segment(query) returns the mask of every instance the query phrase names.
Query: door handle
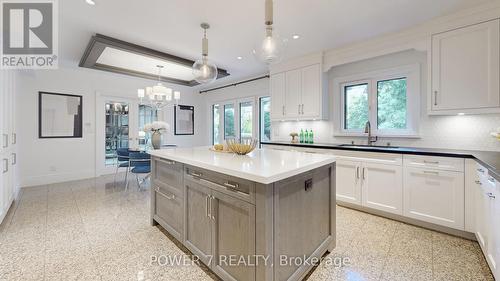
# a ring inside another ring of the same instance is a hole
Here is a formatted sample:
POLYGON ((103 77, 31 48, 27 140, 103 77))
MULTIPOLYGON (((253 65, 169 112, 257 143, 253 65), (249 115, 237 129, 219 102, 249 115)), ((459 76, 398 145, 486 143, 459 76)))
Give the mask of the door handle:
POLYGON ((363 167, 362 172, 362 179, 365 180, 365 167, 363 167))
POLYGON ((206 216, 209 218, 211 218, 209 209, 210 205, 210 201, 209 203, 210 198, 209 195, 206 195, 206 216))
POLYGON ((356 180, 357 179, 361 178, 359 176, 359 166, 357 166, 356 169, 356 174, 355 172, 356 176, 356 180))
POLYGON ((9 145, 9 135, 7 134, 3 134, 4 139, 3 144, 3 148, 7 148, 9 145))
POLYGON ((298 108, 298 114, 300 115, 301 114, 301 110, 299 109, 301 109, 301 105, 299 103, 298 108))
POLYGON ((436 89, 434 92, 434 105, 436 106, 439 104, 437 102, 438 92, 436 89))
POLYGON ((15 165, 17 164, 17 154, 16 153, 12 153, 12 158, 13 156, 12 161, 12 163, 10 164, 15 165))
POLYGON ((435 171, 423 171, 424 174, 439 175, 439 172, 435 171))
POLYGON ((12 144, 16 144, 17 142, 17 135, 18 134, 14 133, 12 135, 12 144))
POLYGON ((283 104, 282 109, 282 114, 284 117, 285 113, 285 107, 283 104))
POLYGON ((304 104, 302 104, 301 108, 302 116, 304 113, 304 104))
POLYGON ((199 178, 202 177, 202 173, 198 173, 193 171, 193 172, 190 173, 191 176, 199 178))
POLYGON ((212 200, 215 200, 215 197, 211 195, 210 196, 210 217, 214 222, 216 219, 213 213, 212 214, 213 203, 212 205, 212 200))
POLYGON ((3 174, 7 173, 9 170, 9 163, 8 159, 5 158, 3 159, 4 163, 3 174))
POLYGON ((168 199, 168 200, 172 200, 175 199, 175 195, 173 193, 172 196, 169 196, 164 193, 161 192, 159 188, 160 187, 156 187, 156 192, 162 196, 168 199))

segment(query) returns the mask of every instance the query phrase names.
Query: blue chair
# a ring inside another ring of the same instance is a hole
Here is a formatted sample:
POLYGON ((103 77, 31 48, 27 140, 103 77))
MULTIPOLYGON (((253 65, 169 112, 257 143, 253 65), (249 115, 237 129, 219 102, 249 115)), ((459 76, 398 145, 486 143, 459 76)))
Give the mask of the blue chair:
MULTIPOLYGON (((150 176, 151 170, 151 158, 149 154, 142 152, 130 152, 129 155, 129 165, 131 168, 130 172, 135 174, 136 176, 137 184, 140 191, 141 188, 141 183, 145 181, 150 176), (140 181, 138 175, 141 174, 146 174, 144 178, 140 181)), ((126 187, 127 189, 128 187, 128 181, 126 187)))
POLYGON ((114 182, 116 185, 116 178, 119 168, 126 168, 125 182, 127 182, 128 178, 129 164, 129 149, 127 148, 119 148, 116 150, 117 156, 117 165, 115 174, 114 178, 114 182))

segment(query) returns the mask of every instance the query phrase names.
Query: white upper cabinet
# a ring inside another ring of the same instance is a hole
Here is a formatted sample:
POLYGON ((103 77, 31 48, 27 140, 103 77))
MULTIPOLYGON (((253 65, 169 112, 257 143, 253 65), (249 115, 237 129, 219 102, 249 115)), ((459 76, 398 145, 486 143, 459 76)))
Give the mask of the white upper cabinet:
POLYGON ((321 110, 322 89, 321 88, 321 70, 319 64, 315 64, 301 69, 301 112, 303 117, 311 117, 313 118, 318 116, 318 114, 321 110))
POLYGON ((271 119, 275 120, 284 119, 285 117, 285 86, 286 88, 285 79, 285 73, 279 73, 270 77, 270 83, 271 105, 271 119))
MULTIPOLYGON (((285 72, 286 87, 285 104, 286 118, 298 118, 301 114, 301 99, 302 101, 301 94, 302 94, 301 89, 301 69, 294 70, 285 72)), ((273 102, 271 98, 271 103, 273 102)))
POLYGON ((429 114, 445 114, 468 113, 475 114, 500 112, 500 94, 499 90, 500 70, 500 21, 498 19, 433 35, 432 40, 431 77, 432 81, 429 102, 429 114))
POLYGON ((316 54, 308 56, 277 65, 272 66, 271 71, 271 103, 272 105, 271 116, 273 120, 303 120, 328 119, 328 100, 327 77, 322 70, 322 54, 316 54))

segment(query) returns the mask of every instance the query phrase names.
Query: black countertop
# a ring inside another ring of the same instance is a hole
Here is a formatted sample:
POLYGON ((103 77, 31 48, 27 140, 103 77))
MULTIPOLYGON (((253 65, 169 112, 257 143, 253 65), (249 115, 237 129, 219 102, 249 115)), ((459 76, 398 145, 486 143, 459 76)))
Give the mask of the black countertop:
POLYGON ((294 144, 289 142, 275 141, 270 142, 261 142, 261 144, 268 145, 276 145, 302 147, 309 148, 330 149, 345 150, 370 152, 407 154, 433 156, 448 157, 469 158, 474 159, 486 168, 488 169, 490 175, 494 177, 496 180, 500 181, 500 152, 488 151, 460 150, 429 148, 403 147, 377 146, 369 146, 355 147, 343 144, 338 144, 316 143, 311 144, 301 143, 294 144))

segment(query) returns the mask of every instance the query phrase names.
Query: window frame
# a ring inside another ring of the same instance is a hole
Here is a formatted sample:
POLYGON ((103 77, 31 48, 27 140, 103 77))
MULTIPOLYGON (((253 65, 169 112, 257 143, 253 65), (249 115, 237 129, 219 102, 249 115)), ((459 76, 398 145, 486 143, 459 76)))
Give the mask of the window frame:
POLYGON ((363 129, 345 129, 345 88, 349 86, 368 84, 368 119, 371 124, 372 135, 376 135, 382 137, 396 137, 419 138, 419 129, 418 124, 420 111, 421 79, 419 63, 395 68, 387 69, 343 77, 335 78, 334 83, 337 94, 334 95, 334 103, 338 104, 336 108, 338 113, 335 115, 334 136, 366 136, 363 129), (406 78, 407 87, 406 96, 406 129, 378 129, 378 83, 384 81, 399 79, 406 78))

